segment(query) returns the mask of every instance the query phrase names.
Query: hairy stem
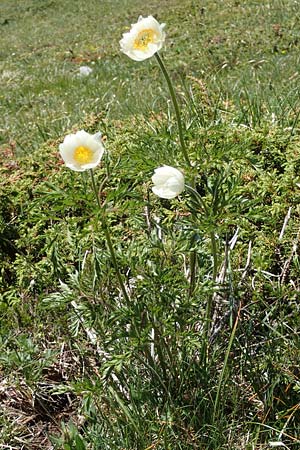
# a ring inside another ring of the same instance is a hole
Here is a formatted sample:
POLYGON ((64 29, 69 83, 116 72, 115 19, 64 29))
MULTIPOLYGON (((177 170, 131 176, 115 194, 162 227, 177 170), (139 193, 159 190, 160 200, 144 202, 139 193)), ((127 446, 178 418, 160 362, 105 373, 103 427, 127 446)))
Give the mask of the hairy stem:
POLYGON ((219 405, 221 392, 222 385, 225 377, 225 372, 227 368, 228 361, 230 352, 232 347, 236 332, 238 324, 241 308, 239 308, 237 315, 230 337, 225 356, 224 361, 223 367, 221 372, 218 384, 217 392, 214 404, 213 421, 214 422, 218 416, 219 405))
POLYGON ((98 192, 96 186, 93 170, 91 169, 90 171, 93 189, 96 197, 98 206, 101 213, 101 217, 103 229, 105 235, 107 246, 109 250, 114 268, 118 279, 119 286, 126 301, 129 304, 130 300, 121 275, 118 265, 116 257, 111 238, 108 225, 105 214, 101 205, 98 192))
POLYGON ((188 166, 191 167, 191 164, 187 151, 184 138, 183 128, 180 111, 175 92, 173 85, 167 70, 161 58, 157 52, 155 55, 161 70, 167 83, 171 97, 175 112, 178 128, 180 142, 183 155, 188 166))

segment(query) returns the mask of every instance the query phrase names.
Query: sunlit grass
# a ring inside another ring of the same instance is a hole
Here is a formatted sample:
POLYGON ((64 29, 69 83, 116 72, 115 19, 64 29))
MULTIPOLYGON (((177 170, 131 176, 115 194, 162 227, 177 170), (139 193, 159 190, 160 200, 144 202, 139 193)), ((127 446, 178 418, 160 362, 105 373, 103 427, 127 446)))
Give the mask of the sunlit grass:
POLYGON ((270 2, 196 1, 152 1, 142 7, 136 0, 96 1, 25 0, 15 5, 6 0, 1 2, 0 156, 2 165, 0 169, 0 312, 0 444, 5 447, 36 449, 73 449, 171 449, 269 449, 271 444, 297 450, 299 443, 299 230, 300 198, 298 116, 299 15, 297 2, 286 0, 270 2), (154 58, 137 64, 120 53, 119 39, 141 13, 166 23, 167 40, 161 54, 177 94, 184 126, 180 137, 168 88, 154 58), (81 129, 93 134, 101 130, 106 151, 91 184, 88 173, 73 173, 64 166, 57 151, 66 134, 81 129), (179 168, 190 187, 171 200, 161 199, 153 195, 151 178, 155 169, 163 165, 179 168), (104 212, 117 264, 112 259, 103 222, 104 212), (84 65, 94 69, 87 77, 79 77, 79 68, 84 65), (129 295, 126 303, 120 290, 123 282, 129 295), (188 157, 181 151, 183 139, 188 157))

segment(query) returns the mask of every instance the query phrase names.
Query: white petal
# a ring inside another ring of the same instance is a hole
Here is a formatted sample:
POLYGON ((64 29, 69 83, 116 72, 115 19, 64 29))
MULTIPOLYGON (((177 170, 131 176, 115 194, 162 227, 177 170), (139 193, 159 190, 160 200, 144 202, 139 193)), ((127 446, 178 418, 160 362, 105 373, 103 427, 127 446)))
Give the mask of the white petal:
POLYGON ((158 51, 162 48, 165 38, 165 33, 163 30, 165 24, 160 24, 153 16, 149 16, 145 18, 140 16, 137 23, 132 24, 130 31, 126 33, 124 33, 122 38, 120 41, 120 45, 121 51, 132 59, 136 61, 142 61, 151 57, 158 51), (144 30, 149 30, 149 29, 154 31, 153 41, 148 44, 144 49, 136 49, 134 45, 135 40, 140 32, 144 30))
POLYGON ((177 193, 172 191, 167 188, 154 186, 153 185, 152 190, 154 193, 155 194, 161 198, 167 199, 171 199, 175 198, 178 194, 177 193))
POLYGON ((81 172, 85 170, 87 170, 82 167, 83 166, 74 165, 76 164, 66 163, 66 166, 69 168, 74 171, 81 172))
POLYGON ((155 169, 154 174, 152 177, 152 181, 154 185, 152 188, 153 192, 160 197, 170 199, 175 197, 181 193, 184 189, 184 177, 182 173, 177 169, 170 166, 163 166, 155 169))
POLYGON ((96 167, 99 163, 101 159, 104 152, 104 147, 99 137, 99 133, 92 135, 88 133, 83 130, 79 130, 76 134, 71 134, 66 136, 63 143, 59 145, 59 151, 67 167, 75 171, 82 171, 96 167), (78 146, 82 146, 86 147, 90 149, 92 153, 90 162, 86 164, 82 164, 75 160, 74 155, 75 151, 78 146))
POLYGON ((102 139, 101 141, 102 137, 102 133, 100 132, 98 132, 94 134, 93 137, 95 139, 101 142, 102 145, 102 139))

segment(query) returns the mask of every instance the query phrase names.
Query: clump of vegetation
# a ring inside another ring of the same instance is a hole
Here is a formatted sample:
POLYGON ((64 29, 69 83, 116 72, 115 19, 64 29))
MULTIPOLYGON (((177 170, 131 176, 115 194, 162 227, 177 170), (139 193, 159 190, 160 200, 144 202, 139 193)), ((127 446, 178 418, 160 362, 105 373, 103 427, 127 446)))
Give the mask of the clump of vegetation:
MULTIPOLYGON (((35 449, 221 449, 296 448, 299 444, 299 217, 299 138, 297 134, 299 109, 296 87, 297 32, 292 2, 278 2, 272 11, 253 2, 218 5, 207 1, 200 10, 194 1, 176 2, 171 14, 166 3, 152 2, 152 10, 143 15, 154 14, 159 22, 150 19, 145 31, 132 28, 136 50, 129 49, 132 35, 123 36, 122 46, 130 57, 145 53, 141 64, 119 56, 118 42, 124 29, 137 18, 119 15, 120 2, 101 2, 110 33, 102 47, 93 48, 89 31, 96 18, 87 12, 87 6, 101 7, 93 2, 73 1, 65 36, 58 36, 52 47, 46 46, 42 34, 40 49, 31 35, 25 38, 13 23, 22 16, 29 24, 35 16, 56 28, 60 20, 52 11, 57 1, 47 2, 42 7, 32 0, 13 11, 5 2, 6 24, 15 32, 13 46, 19 58, 14 59, 3 45, 7 64, 17 72, 6 78, 7 86, 17 83, 18 73, 26 73, 16 91, 1 92, 9 106, 4 114, 6 126, 1 130, 0 209, 1 263, 0 304, 1 315, 0 436, 1 445, 35 449), (76 162, 79 173, 64 166, 58 150, 66 135, 83 129, 91 136, 101 131, 105 152, 92 170, 84 170, 89 146, 76 162), (81 26, 75 38, 74 29, 80 8, 86 11, 87 30, 81 26), (49 58, 59 58, 44 80, 39 76, 49 58), (85 77, 77 76, 77 66, 90 63, 94 69, 85 77), (156 52, 148 53, 148 44, 157 34, 156 52), (201 27, 203 46, 199 47, 196 24, 201 27), (22 56, 33 62, 36 72, 25 66, 22 56), (22 118, 17 127, 14 116, 22 118), (168 21, 166 31, 160 24, 168 21)), ((126 7, 136 6, 133 0, 126 7)))

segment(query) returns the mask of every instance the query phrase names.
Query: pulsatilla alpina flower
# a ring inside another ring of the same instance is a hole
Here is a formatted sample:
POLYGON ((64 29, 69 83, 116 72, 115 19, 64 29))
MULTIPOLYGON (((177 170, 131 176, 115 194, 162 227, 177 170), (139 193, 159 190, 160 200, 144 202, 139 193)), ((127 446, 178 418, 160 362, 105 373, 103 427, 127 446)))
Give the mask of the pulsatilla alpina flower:
POLYGON ((129 32, 123 34, 123 37, 120 41, 121 51, 135 61, 142 61, 152 56, 162 48, 165 38, 165 34, 164 30, 165 24, 159 24, 153 16, 144 17, 140 16, 137 23, 133 24, 129 32))
POLYGON ((99 133, 92 135, 82 130, 80 130, 74 134, 70 134, 66 136, 62 144, 59 145, 59 151, 67 167, 75 171, 79 172, 95 168, 99 163, 104 152, 104 147, 101 141, 101 134, 99 133))
POLYGON ((174 198, 180 194, 184 190, 185 184, 184 176, 178 169, 168 166, 163 166, 155 169, 152 179, 154 185, 152 188, 153 192, 158 196, 165 199, 170 199, 174 198))

